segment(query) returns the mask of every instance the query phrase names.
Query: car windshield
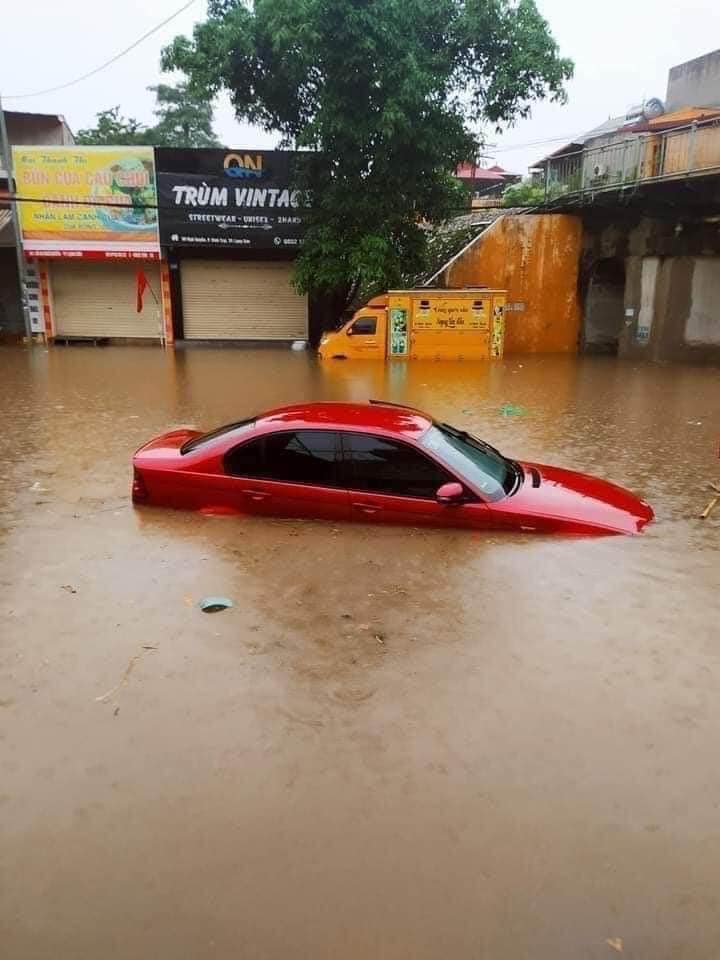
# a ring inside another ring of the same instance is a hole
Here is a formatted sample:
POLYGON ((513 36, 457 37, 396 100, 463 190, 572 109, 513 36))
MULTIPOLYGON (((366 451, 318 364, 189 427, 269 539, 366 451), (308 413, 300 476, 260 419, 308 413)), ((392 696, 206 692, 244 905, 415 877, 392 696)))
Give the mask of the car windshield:
POLYGON ((513 490, 517 482, 519 468, 490 445, 473 437, 469 434, 445 424, 436 423, 420 438, 420 444, 453 470, 482 492, 483 497, 489 501, 498 501, 513 490))
POLYGON ((182 455, 190 453, 202 446, 220 437, 233 431, 245 428, 251 429, 255 423, 255 418, 254 417, 222 426, 212 431, 191 439, 182 446, 180 450, 182 455))

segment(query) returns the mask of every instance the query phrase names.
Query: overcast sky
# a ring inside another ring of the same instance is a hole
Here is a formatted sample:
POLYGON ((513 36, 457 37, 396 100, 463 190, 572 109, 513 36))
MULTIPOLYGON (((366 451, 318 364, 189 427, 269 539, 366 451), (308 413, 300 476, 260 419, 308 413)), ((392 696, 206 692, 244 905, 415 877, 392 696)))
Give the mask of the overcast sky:
MULTIPOLYGON (((567 105, 537 104, 531 117, 499 135, 487 130, 487 140, 497 146, 487 151, 492 159, 508 169, 524 174, 528 166, 576 135, 613 116, 623 114, 629 106, 653 95, 664 99, 669 67, 720 47, 720 2, 713 0, 537 0, 564 54, 576 62, 567 105)), ((9 95, 29 93, 69 81, 113 56, 182 5, 182 0, 127 0, 101 7, 93 0, 35 0, 28 9, 16 5, 14 15, 4 20, 0 34, 0 89, 7 109, 62 113, 74 131, 92 124, 96 112, 119 103, 124 114, 151 124, 154 98, 145 88, 161 79, 158 66, 160 49, 178 33, 188 33, 205 12, 205 1, 199 1, 121 60, 93 78, 53 94, 13 100, 9 95)), ((222 142, 232 147, 272 147, 277 138, 237 122, 226 99, 217 104, 215 128, 222 142)))

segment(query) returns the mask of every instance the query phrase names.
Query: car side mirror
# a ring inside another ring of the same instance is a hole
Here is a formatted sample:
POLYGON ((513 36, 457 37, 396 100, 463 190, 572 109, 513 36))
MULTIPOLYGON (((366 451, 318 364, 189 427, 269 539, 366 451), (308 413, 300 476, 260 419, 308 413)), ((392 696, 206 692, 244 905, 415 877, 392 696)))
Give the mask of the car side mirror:
POLYGON ((438 503, 448 505, 457 504, 462 502, 464 498, 464 490, 462 485, 457 482, 449 482, 442 485, 436 492, 436 499, 438 503))

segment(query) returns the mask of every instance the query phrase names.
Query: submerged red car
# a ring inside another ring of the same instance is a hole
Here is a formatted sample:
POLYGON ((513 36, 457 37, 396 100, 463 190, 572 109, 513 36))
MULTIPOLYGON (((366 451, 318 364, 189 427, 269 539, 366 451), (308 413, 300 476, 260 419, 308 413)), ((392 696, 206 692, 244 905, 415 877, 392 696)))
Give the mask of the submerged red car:
POLYGON ((141 447, 134 456, 133 501, 141 503, 222 513, 246 513, 272 516, 364 521, 552 533, 591 534, 639 533, 654 516, 649 505, 630 492, 609 482, 562 468, 511 460, 487 443, 412 408, 372 400, 368 403, 320 402, 288 406, 205 433, 183 429, 164 434, 141 447))

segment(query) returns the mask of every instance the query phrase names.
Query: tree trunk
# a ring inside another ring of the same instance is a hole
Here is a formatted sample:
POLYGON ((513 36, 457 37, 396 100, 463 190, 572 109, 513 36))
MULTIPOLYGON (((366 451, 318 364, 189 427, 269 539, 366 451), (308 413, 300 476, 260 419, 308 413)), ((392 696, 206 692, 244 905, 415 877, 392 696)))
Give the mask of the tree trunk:
POLYGON ((337 327, 349 305, 355 285, 348 283, 329 290, 313 291, 310 296, 309 338, 312 345, 317 345, 323 332, 337 327))

